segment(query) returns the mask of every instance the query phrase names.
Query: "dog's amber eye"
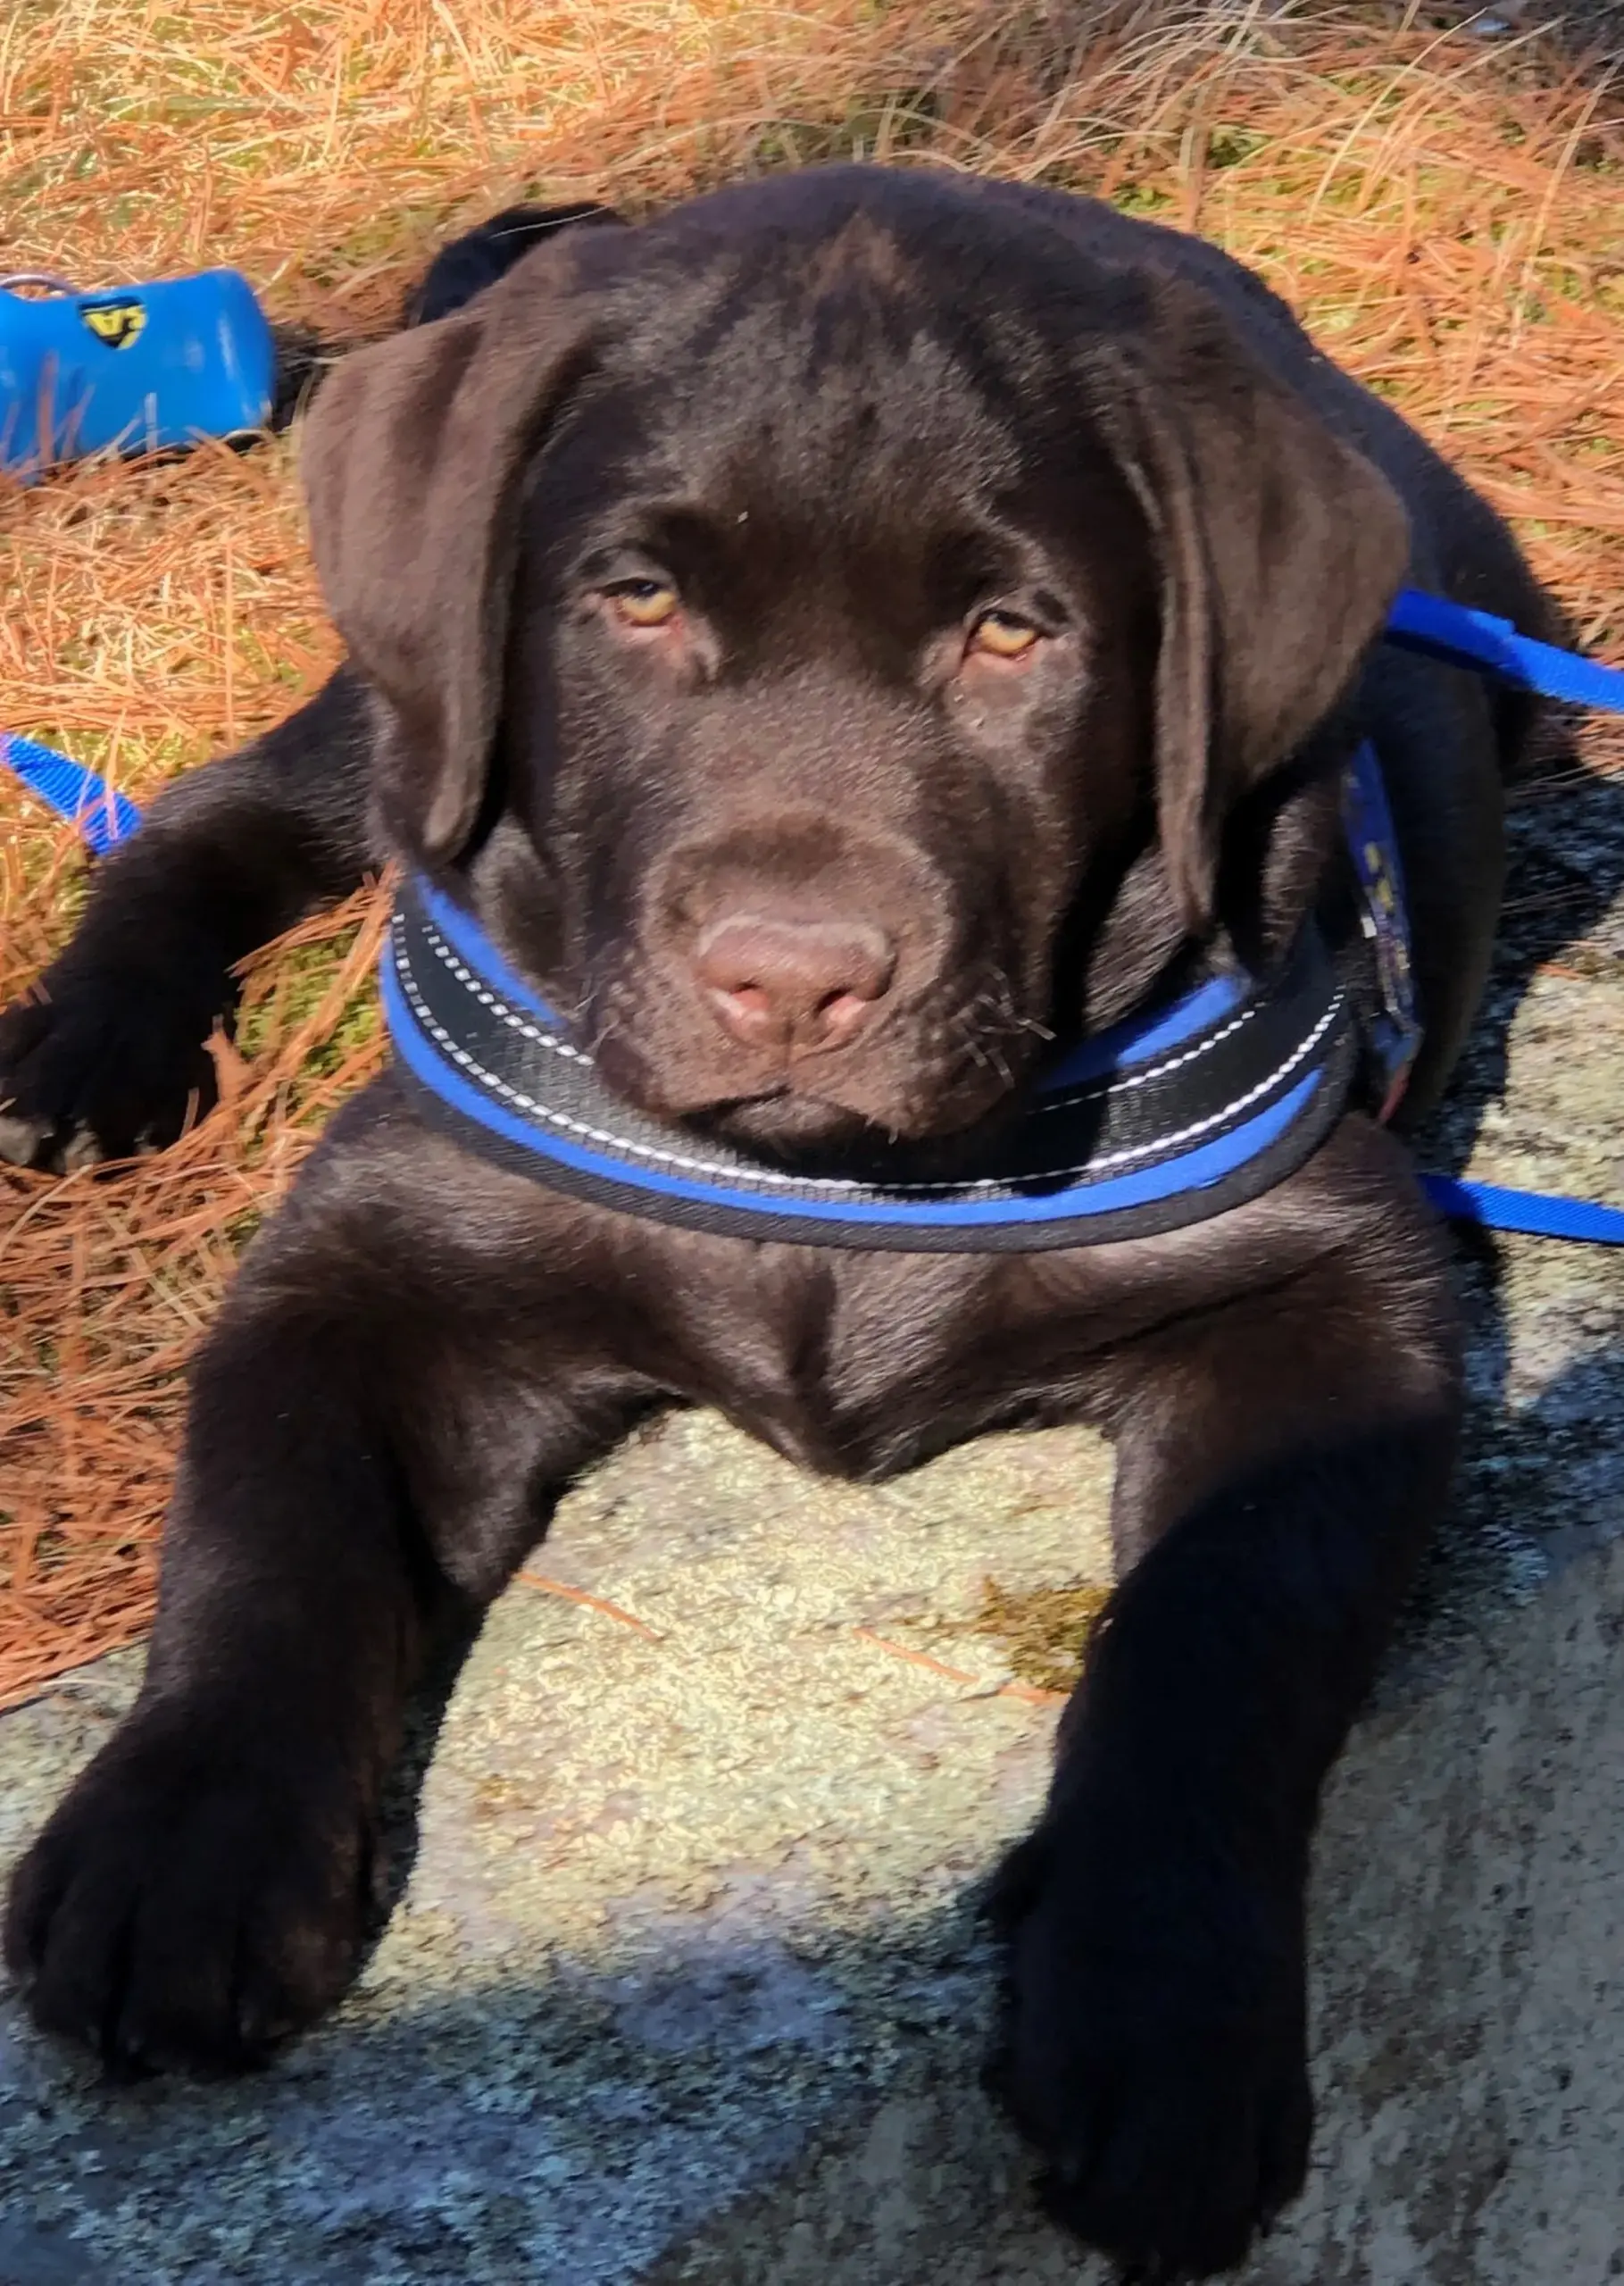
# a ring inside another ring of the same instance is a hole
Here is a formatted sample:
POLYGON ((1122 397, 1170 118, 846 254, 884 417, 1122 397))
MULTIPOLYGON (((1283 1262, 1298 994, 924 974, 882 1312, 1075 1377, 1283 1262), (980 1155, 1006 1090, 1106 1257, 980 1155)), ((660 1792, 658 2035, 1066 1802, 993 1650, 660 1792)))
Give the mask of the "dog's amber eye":
POLYGON ((612 610, 625 625, 640 630, 658 629, 670 622, 679 608, 676 588, 669 583, 651 579, 622 581, 605 590, 612 610))
POLYGON ((995 610, 981 614, 971 630, 970 648, 1005 661, 1020 658, 1030 652, 1038 640, 1038 630, 1029 622, 1008 612, 995 610))

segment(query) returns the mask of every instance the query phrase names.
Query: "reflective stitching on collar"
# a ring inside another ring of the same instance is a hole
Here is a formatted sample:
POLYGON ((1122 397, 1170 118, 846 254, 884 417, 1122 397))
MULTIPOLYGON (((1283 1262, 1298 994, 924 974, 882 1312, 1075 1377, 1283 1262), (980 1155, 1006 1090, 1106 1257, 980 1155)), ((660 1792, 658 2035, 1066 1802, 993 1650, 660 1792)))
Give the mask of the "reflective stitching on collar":
POLYGON ((545 1047, 572 1061, 589 1064, 592 1059, 555 1034, 548 1033, 517 1014, 487 988, 450 947, 432 921, 425 914, 421 924, 437 957, 460 984, 464 985, 479 1005, 532 1043, 545 1047))
MULTIPOLYGON (((433 1017, 418 990, 404 948, 404 924, 397 913, 392 923, 394 967, 415 1017, 443 1052, 475 1078, 527 1114, 627 1156, 640 1157, 737 1187, 751 1183, 778 1187, 807 1195, 872 1191, 878 1186, 847 1179, 801 1178, 762 1168, 737 1169, 643 1145, 572 1118, 516 1090, 459 1046, 433 1017)), ((1066 1168, 1045 1169, 1021 1178, 1022 1182, 1050 1181, 1131 1164, 1195 1140, 1213 1128, 1223 1125, 1278 1087, 1313 1051, 1342 1012, 1346 996, 1339 987, 1314 1028, 1275 1070, 1231 1103, 1173 1133, 1066 1168)), ((1009 1181, 994 1178, 956 1182, 903 1183, 881 1185, 887 1196, 912 1197, 1009 1190, 1009 1181)), ((561 1048, 559 1041, 538 1033, 537 1044, 561 1048)), ((459 965, 442 949, 438 955, 454 972, 459 965)), ((523 1030, 518 1020, 507 1014, 504 1020, 523 1030)), ((491 1013, 499 1013, 499 1004, 490 1001, 491 1013)))
POLYGON ((1037 1113, 1069 1108, 1082 1103, 1127 1092, 1188 1065, 1234 1035, 1257 1015, 1259 1004, 1254 1001, 1217 1030, 1197 1043, 1164 1060, 1093 1085, 1083 1090, 1043 1098, 1032 1107, 1037 1113))

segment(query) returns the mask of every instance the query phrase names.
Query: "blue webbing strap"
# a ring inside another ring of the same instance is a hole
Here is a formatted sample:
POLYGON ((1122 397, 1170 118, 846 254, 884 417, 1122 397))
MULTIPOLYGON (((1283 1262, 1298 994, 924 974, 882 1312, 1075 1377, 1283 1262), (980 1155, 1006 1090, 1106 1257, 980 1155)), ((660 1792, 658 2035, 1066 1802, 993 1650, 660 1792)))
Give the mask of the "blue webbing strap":
POLYGON ((1489 1229, 1595 1244, 1624 1245, 1624 1208, 1595 1204, 1561 1195, 1538 1194, 1425 1172, 1420 1178, 1423 1189, 1435 1208, 1448 1219, 1479 1224, 1489 1229))
POLYGON ((1519 633, 1511 622, 1409 588, 1401 591, 1391 612, 1385 640, 1447 663, 1492 673, 1499 680, 1546 697, 1603 711, 1624 713, 1624 669, 1612 668, 1519 633))
POLYGON ((136 830, 140 813, 128 797, 108 787, 96 772, 62 755, 17 734, 0 730, 0 763, 9 767, 26 787, 65 818, 76 823, 90 848, 99 855, 136 830))
MULTIPOLYGON (((1558 701, 1624 713, 1624 672, 1520 634, 1511 622, 1412 589, 1402 590, 1390 614, 1386 640, 1446 663, 1492 673, 1498 680, 1558 701)), ((1497 1230, 1593 1243, 1624 1245, 1624 1210, 1560 1196, 1544 1195, 1426 1172, 1420 1179, 1430 1202, 1446 1217, 1497 1230)))
MULTIPOLYGON (((1386 639, 1449 663, 1492 673, 1505 681, 1556 700, 1624 714, 1624 672, 1522 635, 1507 621, 1407 588, 1394 605, 1386 639)), ((1499 1230, 1582 1242, 1624 1245, 1624 1210, 1559 1196, 1548 1196, 1426 1172, 1421 1183, 1435 1207, 1446 1217, 1499 1230)), ((20 736, 0 730, 0 759, 47 805, 79 825, 88 845, 98 855, 135 830, 139 820, 135 805, 87 767, 20 736)))

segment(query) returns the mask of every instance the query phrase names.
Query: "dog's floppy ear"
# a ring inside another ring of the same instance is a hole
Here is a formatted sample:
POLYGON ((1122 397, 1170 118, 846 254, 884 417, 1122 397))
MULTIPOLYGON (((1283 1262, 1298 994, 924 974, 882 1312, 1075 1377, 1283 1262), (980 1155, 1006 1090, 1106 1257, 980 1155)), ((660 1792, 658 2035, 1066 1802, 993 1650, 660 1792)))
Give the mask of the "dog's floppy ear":
POLYGON ((1267 371, 1207 296, 1171 279, 1156 284, 1145 323, 1123 331, 1112 358, 1114 404, 1097 405, 1148 519, 1160 561, 1162 625, 1155 697, 1158 822, 1167 877, 1186 927, 1198 935, 1212 923, 1223 826, 1234 804, 1297 749, 1345 690, 1403 578, 1410 547, 1407 518, 1396 494, 1378 470, 1267 371))
MULTIPOLYGON (((567 239, 537 247, 464 310, 350 355, 319 390, 304 426, 301 456, 317 569, 334 619, 365 680, 386 703, 388 722, 379 757, 391 822, 429 861, 451 859, 466 845, 479 813, 496 730, 526 465, 575 388, 588 359, 595 298, 580 279, 579 249, 567 239)), ((621 233, 593 230, 583 238, 617 239, 621 233)))

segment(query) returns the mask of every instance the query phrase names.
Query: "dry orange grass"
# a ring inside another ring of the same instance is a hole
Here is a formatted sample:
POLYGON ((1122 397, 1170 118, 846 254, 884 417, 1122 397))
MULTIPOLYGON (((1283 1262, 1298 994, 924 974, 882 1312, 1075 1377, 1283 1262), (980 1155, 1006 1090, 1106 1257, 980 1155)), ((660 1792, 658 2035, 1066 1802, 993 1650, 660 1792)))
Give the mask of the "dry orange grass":
MULTIPOLYGON (((1562 63, 1548 41, 1486 43, 1387 8, 940 0, 810 0, 779 9, 744 0, 329 0, 282 8, 249 0, 191 0, 184 13, 134 0, 28 0, 0 30, 0 267, 48 266, 93 284, 225 261, 254 277, 274 313, 346 338, 386 325, 405 281, 438 238, 515 195, 604 196, 635 210, 740 172, 845 153, 1004 172, 1098 190, 1214 236, 1265 271, 1303 311, 1329 350, 1405 406, 1516 521, 1590 643, 1624 657, 1624 136, 1604 77, 1562 63)), ((256 963, 222 1109, 172 1153, 116 1179, 4 1177, 0 1194, 0 1706, 21 1698, 60 1667, 137 1634, 151 1610, 156 1536, 179 1429, 184 1368, 246 1236, 287 1182, 322 1116, 379 1059, 369 981, 379 908, 364 897, 256 963)), ((309 572, 290 445, 276 440, 245 458, 212 451, 167 467, 83 470, 0 504, 0 720, 95 762, 137 797, 290 709, 337 655, 309 572)), ((73 839, 11 785, 0 785, 0 997, 21 988, 69 930, 83 879, 73 839)))

